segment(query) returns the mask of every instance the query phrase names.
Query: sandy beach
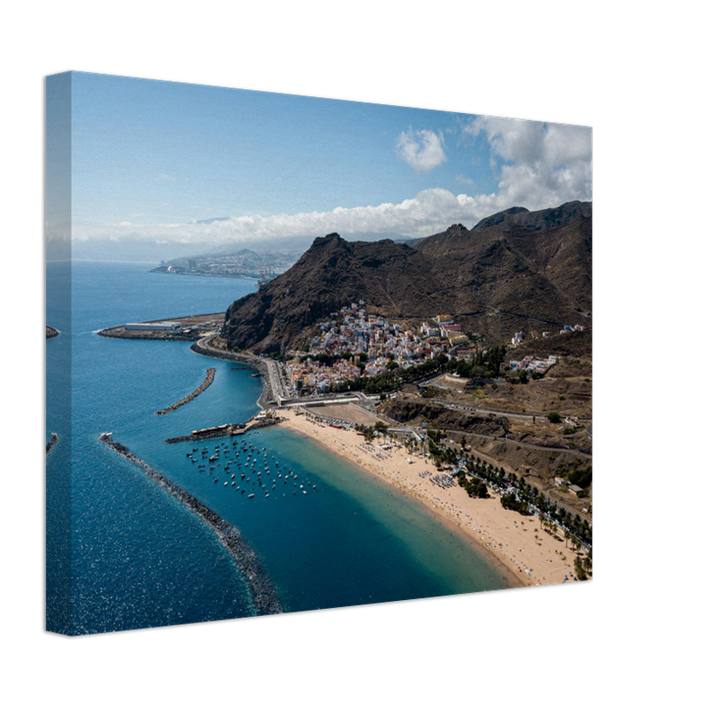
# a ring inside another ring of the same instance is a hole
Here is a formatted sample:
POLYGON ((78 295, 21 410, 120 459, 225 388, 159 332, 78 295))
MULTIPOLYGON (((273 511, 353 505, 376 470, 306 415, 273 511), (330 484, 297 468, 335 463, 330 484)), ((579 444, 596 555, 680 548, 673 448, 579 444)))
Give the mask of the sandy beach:
POLYGON ((377 440, 369 445, 362 436, 352 429, 340 429, 291 410, 285 410, 283 425, 314 440, 333 453, 339 455, 417 499, 429 510, 445 522, 453 525, 474 542, 483 555, 497 568, 511 586, 529 586, 561 583, 574 572, 575 553, 558 535, 552 535, 541 527, 539 519, 503 509, 499 498, 490 492, 492 497, 487 499, 473 499, 459 486, 441 487, 430 480, 439 473, 434 464, 419 456, 412 455, 402 446, 382 449, 377 440))

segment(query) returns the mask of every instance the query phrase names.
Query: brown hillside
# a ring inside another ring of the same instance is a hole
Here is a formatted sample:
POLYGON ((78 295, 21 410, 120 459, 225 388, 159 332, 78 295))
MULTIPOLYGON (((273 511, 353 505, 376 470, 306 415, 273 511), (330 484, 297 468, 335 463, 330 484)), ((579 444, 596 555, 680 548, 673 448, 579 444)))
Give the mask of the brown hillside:
POLYGON ((467 330, 484 335, 488 343, 505 343, 517 329, 557 328, 566 324, 589 323, 577 310, 591 310, 591 218, 584 215, 589 206, 576 202, 549 213, 511 209, 496 218, 496 222, 471 231, 458 224, 411 247, 388 240, 376 242, 346 242, 336 233, 318 239, 292 268, 254 293, 232 304, 226 315, 223 335, 229 346, 259 352, 282 351, 301 345, 308 337, 310 327, 349 303, 363 299, 369 312, 397 319, 427 319, 439 313, 449 313, 467 330), (527 225, 519 225, 510 219, 524 219, 527 225))

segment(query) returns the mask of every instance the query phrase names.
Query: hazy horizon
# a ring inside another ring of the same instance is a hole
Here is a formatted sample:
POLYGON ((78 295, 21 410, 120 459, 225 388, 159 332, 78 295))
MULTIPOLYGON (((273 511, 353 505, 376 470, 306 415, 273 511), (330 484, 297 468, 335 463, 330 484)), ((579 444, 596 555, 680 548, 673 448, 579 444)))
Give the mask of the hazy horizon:
POLYGON ((259 248, 262 243, 322 236, 333 231, 350 240, 368 233, 410 238, 427 237, 459 222, 470 228, 482 218, 515 205, 533 210, 554 207, 571 200, 592 201, 592 130, 586 127, 197 85, 73 72, 48 78, 48 143, 71 132, 71 147, 64 156, 48 154, 48 180, 72 172, 70 229, 63 199, 46 203, 48 255, 72 234, 73 251, 85 259, 96 250, 108 257, 143 262, 195 255, 219 248, 259 248), (59 84, 71 91, 69 124, 58 117, 57 102, 67 100, 59 84))

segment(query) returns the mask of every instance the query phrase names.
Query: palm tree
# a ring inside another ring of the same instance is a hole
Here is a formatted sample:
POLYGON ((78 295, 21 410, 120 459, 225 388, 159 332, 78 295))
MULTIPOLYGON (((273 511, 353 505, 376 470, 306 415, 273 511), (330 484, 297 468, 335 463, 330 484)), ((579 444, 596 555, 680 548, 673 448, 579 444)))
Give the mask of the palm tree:
POLYGON ((587 579, 587 575, 584 569, 581 561, 579 556, 575 558, 574 566, 576 575, 579 581, 583 581, 587 579))

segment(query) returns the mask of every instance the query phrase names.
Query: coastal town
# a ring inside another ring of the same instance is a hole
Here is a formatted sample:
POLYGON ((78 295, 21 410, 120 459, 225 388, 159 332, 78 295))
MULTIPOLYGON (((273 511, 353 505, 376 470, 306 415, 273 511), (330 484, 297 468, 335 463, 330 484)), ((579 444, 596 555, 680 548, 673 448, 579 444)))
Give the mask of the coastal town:
MULTIPOLYGON (((417 331, 368 312, 362 299, 330 314, 330 319, 319 323, 317 335, 312 338, 307 351, 291 351, 285 359, 283 376, 287 383, 287 394, 325 394, 331 392, 338 386, 362 377, 378 376, 396 368, 407 369, 432 360, 443 354, 451 358, 468 361, 474 357, 480 344, 477 335, 465 332, 450 313, 437 314, 422 323, 417 331)), ((525 356, 520 361, 510 360, 506 369, 543 375, 559 360, 560 356, 550 355, 546 357, 525 356)), ((517 332, 509 345, 516 346, 524 339, 522 332, 517 332)), ((568 326, 557 332, 581 331, 585 328, 568 326)), ((541 335, 546 338, 551 334, 546 331, 541 335)), ((536 338, 538 333, 532 332, 531 337, 536 338)))
MULTIPOLYGON (((277 386, 273 386, 273 393, 278 403, 289 397, 323 395, 336 392, 338 387, 357 379, 379 376, 395 369, 409 369, 442 356, 468 362, 484 347, 476 333, 465 332, 450 313, 437 314, 422 322, 415 331, 406 324, 391 321, 384 317, 369 313, 362 299, 331 313, 328 320, 320 322, 306 349, 291 351, 281 359, 275 358, 277 386)), ((147 322, 133 322, 100 330, 99 335, 113 338, 185 340, 194 341, 218 337, 225 313, 214 313, 147 322)), ((508 360, 504 370, 540 375, 547 373, 560 359, 558 355, 538 356, 527 355, 518 360, 508 360)), ((523 332, 516 332, 509 344, 512 349, 524 340, 523 332)), ((558 334, 585 330, 582 326, 565 326, 558 334)), ((533 331, 529 338, 548 337, 551 332, 545 331, 541 335, 533 331)))
MULTIPOLYGON (((477 333, 467 330, 449 313, 438 313, 416 322, 398 321, 369 312, 371 308, 361 298, 328 315, 311 329, 305 348, 278 356, 229 351, 220 335, 221 314, 127 323, 98 333, 117 338, 191 339, 193 350, 204 355, 235 360, 256 369, 263 382, 262 411, 249 420, 232 422, 165 440, 171 443, 245 434, 276 423, 294 429, 424 502, 430 509, 472 536, 478 534, 485 549, 510 573, 508 581, 521 585, 586 579, 592 572, 592 519, 587 444, 567 445, 585 429, 581 410, 579 414, 542 413, 543 423, 532 414, 487 408, 493 400, 477 402, 477 391, 499 389, 530 381, 542 382, 565 358, 557 353, 512 355, 529 341, 562 340, 585 331, 583 326, 566 326, 556 331, 517 331, 505 347, 487 347, 477 333), (494 369, 494 379, 472 383, 467 371, 475 370, 478 359, 494 369), (397 383, 386 396, 364 389, 365 383, 389 378, 397 383), (414 419, 403 415, 403 405, 417 405, 416 400, 427 400, 414 419), (442 426, 421 421, 444 409, 442 426), (556 416, 564 426, 562 443, 553 431, 556 416), (482 420, 501 419, 506 422, 492 422, 484 436, 482 420), (506 452, 509 441, 516 440, 516 454, 506 452), (522 542, 531 528, 533 543, 522 542)), ((187 403, 212 383, 213 368, 197 390, 158 414, 187 403)))

